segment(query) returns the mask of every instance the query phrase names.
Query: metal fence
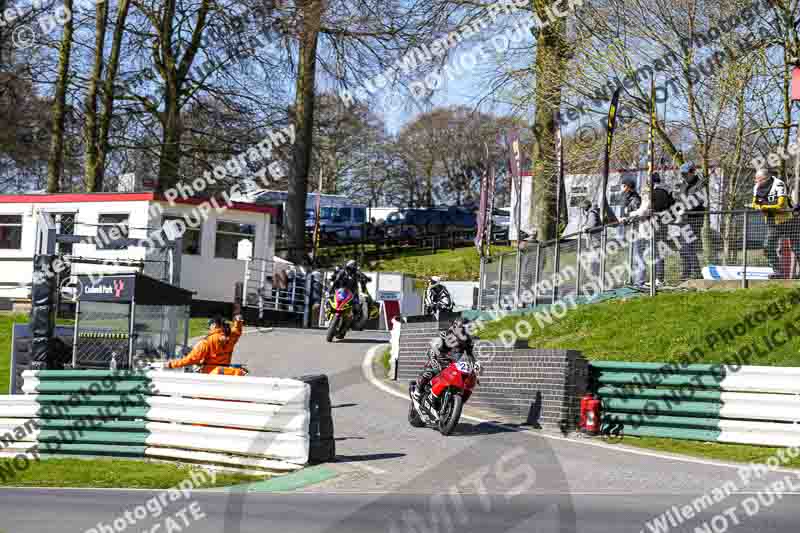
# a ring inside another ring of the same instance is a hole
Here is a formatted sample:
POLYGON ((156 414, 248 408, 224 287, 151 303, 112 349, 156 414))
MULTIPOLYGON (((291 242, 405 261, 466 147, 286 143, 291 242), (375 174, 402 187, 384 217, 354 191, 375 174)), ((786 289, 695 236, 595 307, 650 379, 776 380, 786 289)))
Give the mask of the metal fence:
POLYGON ((787 210, 768 215, 752 210, 695 212, 687 214, 678 221, 669 220, 666 213, 658 213, 649 218, 623 224, 617 223, 543 242, 522 242, 518 251, 482 259, 479 306, 482 310, 497 306, 507 309, 545 304, 571 297, 587 296, 632 285, 654 295, 660 288, 678 287, 690 280, 733 280, 746 289, 750 280, 800 279, 800 219, 787 210))
POLYGON ((312 278, 304 268, 265 259, 256 258, 246 261, 242 294, 242 302, 244 306, 257 308, 259 312, 259 318, 263 318, 266 311, 276 311, 307 315, 311 301, 312 278))

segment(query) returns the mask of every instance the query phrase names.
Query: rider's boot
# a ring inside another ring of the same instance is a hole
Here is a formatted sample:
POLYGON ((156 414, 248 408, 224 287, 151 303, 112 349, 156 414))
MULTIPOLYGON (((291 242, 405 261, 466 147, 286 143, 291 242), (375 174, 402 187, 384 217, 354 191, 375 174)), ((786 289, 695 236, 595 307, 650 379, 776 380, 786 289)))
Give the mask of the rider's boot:
POLYGON ((422 402, 423 397, 422 388, 418 384, 414 389, 412 393, 413 399, 419 404, 423 403, 422 402))

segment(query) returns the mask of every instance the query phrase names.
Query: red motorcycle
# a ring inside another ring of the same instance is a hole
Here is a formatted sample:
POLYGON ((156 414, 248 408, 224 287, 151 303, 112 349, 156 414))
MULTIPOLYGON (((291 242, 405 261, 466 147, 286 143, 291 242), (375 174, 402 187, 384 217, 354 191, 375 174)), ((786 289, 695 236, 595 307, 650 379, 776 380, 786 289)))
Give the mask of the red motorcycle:
POLYGON ((481 372, 481 365, 472 357, 464 354, 433 378, 423 393, 421 402, 417 402, 414 397, 414 392, 418 383, 411 381, 409 388, 409 393, 411 401, 408 418, 410 424, 414 427, 429 427, 438 429, 443 436, 450 435, 457 425, 461 415, 463 406, 469 399, 473 390, 479 382, 478 376, 481 372))

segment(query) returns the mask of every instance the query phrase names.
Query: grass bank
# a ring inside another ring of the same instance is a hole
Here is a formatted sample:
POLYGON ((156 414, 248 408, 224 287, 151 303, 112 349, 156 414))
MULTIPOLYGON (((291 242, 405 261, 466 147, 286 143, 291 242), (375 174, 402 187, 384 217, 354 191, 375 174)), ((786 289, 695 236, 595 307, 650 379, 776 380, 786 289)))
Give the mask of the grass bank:
MULTIPOLYGON (((716 443, 678 440, 665 438, 643 437, 625 437, 621 442, 623 444, 640 448, 671 453, 678 453, 694 457, 730 462, 747 463, 765 463, 767 459, 776 455, 781 448, 774 447, 716 443)), ((786 468, 800 468, 800 457, 792 458, 787 457, 787 462, 781 465, 786 468)), ((618 440, 611 440, 610 443, 620 443, 618 440)))
MULTIPOLYGON (((703 352, 702 363, 716 363, 740 348, 761 341, 763 336, 781 327, 783 322, 800 317, 800 306, 793 308, 776 320, 771 319, 760 323, 729 343, 720 341, 713 347, 709 346, 708 337, 722 329, 727 330, 739 323, 749 314, 765 310, 769 303, 786 297, 793 289, 771 286, 762 288, 728 291, 686 292, 661 294, 655 298, 644 297, 627 300, 612 300, 595 304, 579 306, 571 310, 562 318, 541 326, 532 315, 511 317, 491 323, 479 333, 480 338, 491 339, 501 338, 501 332, 516 330, 527 334, 527 328, 518 326, 518 322, 527 321, 533 333, 519 337, 528 340, 530 346, 540 348, 559 348, 580 350, 590 360, 674 362, 681 356, 699 347, 703 352)), ((800 366, 800 338, 795 337, 785 344, 772 350, 769 355, 752 361, 752 365, 779 366, 800 366)))
MULTIPOLYGON (((364 270, 371 270, 389 272, 399 272, 414 275, 421 278, 433 276, 440 276, 445 280, 472 281, 479 281, 480 259, 475 247, 465 247, 452 250, 439 250, 435 254, 418 251, 405 253, 390 259, 374 261, 365 266, 364 270)), ((492 250, 493 254, 499 254, 514 250, 512 248, 494 246, 492 250)))
MULTIPOLYGON (((664 362, 678 362, 680 357, 698 348, 703 352, 697 363, 717 363, 744 347, 757 343, 763 346, 762 337, 800 318, 800 306, 792 306, 781 316, 758 323, 730 342, 719 341, 712 348, 708 336, 715 334, 721 338, 720 330, 730 330, 748 315, 765 310, 769 304, 787 297, 792 289, 773 286, 763 288, 730 291, 686 292, 659 295, 655 298, 644 297, 627 300, 614 300, 573 308, 564 317, 541 326, 530 316, 508 318, 491 323, 479 334, 482 339, 500 338, 503 331, 528 331, 519 324, 527 320, 533 332, 525 337, 531 347, 573 349, 581 351, 589 360, 664 362)), ((714 443, 645 437, 624 437, 622 444, 648 449, 732 462, 762 462, 779 450, 774 447, 714 443)), ((751 365, 800 367, 800 337, 794 337, 786 343, 751 361, 751 365)), ((785 466, 800 468, 800 458, 785 466)))

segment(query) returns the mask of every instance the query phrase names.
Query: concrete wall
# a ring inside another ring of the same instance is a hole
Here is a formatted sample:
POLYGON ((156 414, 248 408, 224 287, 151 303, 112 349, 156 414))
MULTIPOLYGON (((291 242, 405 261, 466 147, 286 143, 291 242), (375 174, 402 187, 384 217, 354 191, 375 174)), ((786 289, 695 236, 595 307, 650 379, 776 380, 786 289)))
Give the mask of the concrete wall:
MULTIPOLYGON (((514 422, 552 431, 574 431, 577 426, 580 398, 586 393, 588 377, 588 362, 579 352, 564 350, 542 350, 523 347, 508 348, 498 343, 482 345, 476 354, 485 368, 480 382, 468 404, 474 407, 492 410, 514 422)), ((431 342, 450 322, 449 318, 437 323, 422 317, 410 317, 408 323, 402 324, 400 336, 400 349, 397 366, 397 380, 405 383, 416 378, 425 363, 431 342)))

